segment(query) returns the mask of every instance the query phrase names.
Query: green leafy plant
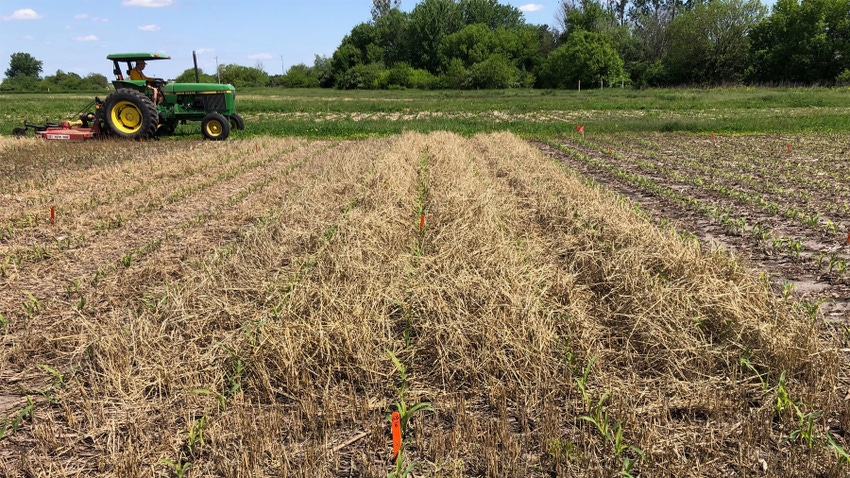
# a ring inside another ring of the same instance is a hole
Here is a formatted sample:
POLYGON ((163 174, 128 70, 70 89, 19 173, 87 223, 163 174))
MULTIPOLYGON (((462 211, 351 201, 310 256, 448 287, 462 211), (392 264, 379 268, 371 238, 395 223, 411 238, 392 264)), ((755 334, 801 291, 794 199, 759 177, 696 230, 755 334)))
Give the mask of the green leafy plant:
POLYGON ((13 418, 3 421, 2 426, 2 430, 0 430, 0 441, 1 441, 17 431, 24 420, 28 420, 32 423, 34 412, 34 403, 30 396, 26 396, 27 405, 16 412, 13 418))
POLYGON ((740 364, 755 373, 760 382, 762 386, 762 389, 766 391, 768 387, 767 373, 763 374, 758 371, 758 370, 751 362, 748 356, 742 356, 740 359, 740 364))
POLYGON ((826 434, 828 446, 834 451, 838 460, 839 464, 845 464, 850 465, 850 454, 842 447, 835 441, 831 433, 827 432, 826 434))
POLYGON ((798 424, 799 428, 791 432, 788 437, 788 441, 796 441, 799 439, 806 444, 809 449, 812 449, 814 443, 816 431, 814 426, 815 422, 824 412, 816 411, 805 413, 801 407, 794 406, 798 419, 798 424))
POLYGON ((591 370, 593 365, 597 358, 597 356, 593 356, 588 362, 583 371, 582 375, 579 377, 575 377, 574 380, 578 387, 582 395, 583 399, 585 403, 585 409, 589 408, 590 404, 590 398, 587 389, 587 383, 589 376, 591 370))
POLYGON ((580 416, 579 419, 587 421, 595 425, 600 434, 612 447, 615 460, 621 460, 622 467, 621 471, 617 473, 617 476, 631 477, 631 471, 638 462, 644 460, 645 456, 643 452, 639 447, 625 443, 623 436, 623 431, 622 424, 618 422, 612 424, 609 419, 609 415, 605 403, 610 395, 606 391, 598 400, 591 412, 590 416, 580 416), (625 452, 632 452, 635 456, 630 456, 625 452))
POLYGON ((775 388, 776 392, 776 397, 774 406, 777 417, 780 417, 785 410, 797 406, 790 398, 785 385, 786 377, 786 372, 782 371, 778 382, 775 388))
POLYGON ((24 293, 27 297, 26 301, 21 304, 25 312, 31 317, 41 312, 42 308, 40 302, 30 292, 24 291, 24 293))
POLYGON ((179 459, 175 462, 168 459, 163 458, 159 460, 160 463, 168 465, 171 469, 176 477, 177 478, 182 478, 185 476, 192 464, 190 461, 186 461, 179 459))
POLYGON ((206 417, 203 415, 200 419, 194 420, 192 424, 187 431, 188 432, 187 445, 189 453, 192 458, 197 458, 200 449, 204 444, 204 431, 206 423, 206 417))
POLYGON ((59 388, 63 386, 65 382, 64 375, 60 372, 53 368, 47 365, 43 364, 39 364, 38 367, 45 371, 49 373, 53 376, 53 383, 52 388, 59 388))
POLYGON ((197 394, 204 395, 208 395, 212 396, 216 398, 218 402, 220 411, 226 411, 227 407, 227 397, 224 395, 215 391, 207 389, 195 389, 191 391, 197 394))
POLYGON ((396 388, 397 400, 394 405, 399 415, 402 441, 401 447, 398 452, 395 458, 395 470, 388 474, 388 478, 405 478, 415 469, 416 463, 414 462, 404 465, 404 451, 406 447, 406 443, 409 433, 409 423, 411 419, 415 414, 428 411, 435 411, 430 402, 418 402, 409 406, 406 401, 405 396, 408 386, 408 380, 407 369, 397 356, 390 351, 386 351, 399 374, 399 378, 396 388))

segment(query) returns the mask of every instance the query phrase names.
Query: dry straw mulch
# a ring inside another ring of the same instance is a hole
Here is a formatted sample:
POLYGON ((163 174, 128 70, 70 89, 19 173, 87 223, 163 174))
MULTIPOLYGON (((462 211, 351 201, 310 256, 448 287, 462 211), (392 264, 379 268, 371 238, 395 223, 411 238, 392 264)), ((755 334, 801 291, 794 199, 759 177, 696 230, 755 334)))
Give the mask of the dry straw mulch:
MULTIPOLYGON (((391 138, 335 143, 267 139, 201 147, 195 152, 170 145, 138 166, 174 172, 132 189, 116 174, 109 182, 118 195, 108 207, 132 211, 122 228, 94 235, 95 218, 115 214, 91 205, 74 227, 80 242, 73 250, 56 250, 40 263, 25 255, 0 277, 0 311, 9 325, 0 340, 0 410, 14 418, 31 398, 34 411, 0 442, 0 474, 8 476, 175 476, 175 464, 188 465, 188 476, 385 476, 392 470, 387 416, 396 398, 399 376, 387 352, 392 351, 408 368, 407 402, 429 401, 436 410, 415 417, 405 459, 417 463, 415 476, 612 476, 634 461, 634 476, 841 476, 848 471, 829 447, 827 437, 849 449, 850 409, 837 387, 840 372, 836 349, 818 339, 823 325, 771 293, 768 283, 727 255, 705 250, 692 240, 652 226, 624 200, 587 184, 515 136, 503 133, 466 139, 449 133, 407 134, 391 138), (794 405, 775 410, 782 389, 813 424, 811 447, 802 435, 794 405), (206 185, 164 204, 168 214, 147 205, 149 201, 193 182, 206 185), (189 170, 201 162, 231 173, 206 176, 189 170), (213 161, 229 153, 236 159, 233 168, 213 161), (136 254, 130 264, 115 263, 129 252, 136 254)), ((57 179, 41 191, 38 184, 21 185, 19 193, 85 205, 85 195, 57 179)), ((17 256, 28 243, 50 235, 49 226, 43 224, 0 242, 0 257, 17 256)), ((91 174, 107 174, 111 166, 91 166, 91 174)), ((0 217, 16 217, 4 202, 0 217)))

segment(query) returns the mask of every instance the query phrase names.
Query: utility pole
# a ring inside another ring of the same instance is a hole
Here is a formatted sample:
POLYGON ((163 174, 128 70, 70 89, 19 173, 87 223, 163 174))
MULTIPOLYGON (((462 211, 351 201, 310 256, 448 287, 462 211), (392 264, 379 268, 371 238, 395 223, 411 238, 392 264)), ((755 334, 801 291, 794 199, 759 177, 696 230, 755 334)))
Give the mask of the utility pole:
POLYGON ((218 60, 217 56, 215 56, 216 69, 217 79, 217 83, 221 83, 220 78, 220 73, 219 69, 218 60))
POLYGON ((283 55, 281 55, 281 61, 282 75, 284 75, 286 74, 285 70, 284 65, 283 55))

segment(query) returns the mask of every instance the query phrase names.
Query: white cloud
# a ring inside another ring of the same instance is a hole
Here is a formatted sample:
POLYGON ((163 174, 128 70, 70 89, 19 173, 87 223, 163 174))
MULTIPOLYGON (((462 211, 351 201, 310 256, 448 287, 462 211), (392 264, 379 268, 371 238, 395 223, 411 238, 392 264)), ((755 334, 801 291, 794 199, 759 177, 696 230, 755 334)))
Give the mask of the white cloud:
POLYGON ((97 36, 93 35, 86 35, 88 36, 81 37, 77 37, 73 38, 75 41, 84 42, 96 41, 100 39, 97 36))
POLYGON ((540 4, 527 4, 522 6, 521 7, 520 5, 519 10, 523 12, 534 12, 542 10, 544 6, 540 4))
POLYGON ((254 60, 268 60, 273 58, 274 57, 270 54, 266 53, 257 53, 259 54, 248 55, 248 58, 254 60))
POLYGON ((171 5, 174 0, 124 0, 122 3, 123 6, 132 7, 150 7, 154 8, 159 7, 166 7, 171 5))
POLYGON ((88 18, 89 16, 89 14, 78 14, 74 16, 74 19, 78 20, 82 20, 88 18))
POLYGON ((203 54, 206 53, 211 53, 215 51, 214 49, 210 48, 200 48, 194 50, 197 55, 203 54))
POLYGON ((38 13, 31 9, 20 9, 15 11, 9 16, 2 16, 2 20, 28 20, 41 19, 42 15, 38 14, 38 13))
POLYGON ((107 18, 97 17, 93 17, 92 16, 91 21, 95 22, 99 22, 104 23, 108 22, 108 20, 107 18))
POLYGON ((154 24, 150 24, 150 25, 139 26, 138 29, 142 31, 151 32, 157 31, 161 29, 160 27, 154 24))
POLYGON ((21 40, 26 41, 31 41, 35 39, 32 35, 23 35, 25 36, 21 37, 21 40))

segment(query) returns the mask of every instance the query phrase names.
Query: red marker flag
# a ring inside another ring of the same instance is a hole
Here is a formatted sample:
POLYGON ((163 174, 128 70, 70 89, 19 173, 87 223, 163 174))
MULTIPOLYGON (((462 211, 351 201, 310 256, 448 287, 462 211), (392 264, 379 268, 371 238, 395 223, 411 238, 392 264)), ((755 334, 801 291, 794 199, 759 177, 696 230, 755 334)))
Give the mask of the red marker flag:
POLYGON ((576 128, 576 130, 583 133, 584 131, 584 126, 582 125, 578 125, 576 128))
POLYGON ((401 431, 400 415, 398 411, 394 411, 391 416, 391 423, 393 446, 393 459, 397 459, 396 458, 401 449, 402 442, 401 431))

